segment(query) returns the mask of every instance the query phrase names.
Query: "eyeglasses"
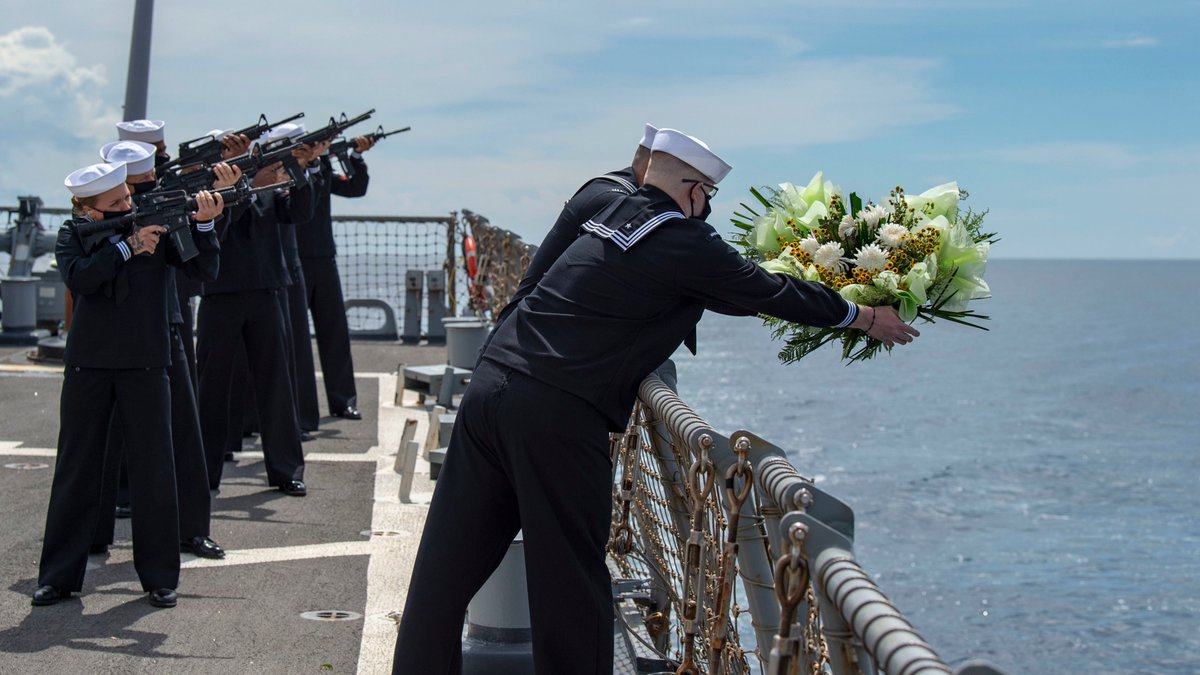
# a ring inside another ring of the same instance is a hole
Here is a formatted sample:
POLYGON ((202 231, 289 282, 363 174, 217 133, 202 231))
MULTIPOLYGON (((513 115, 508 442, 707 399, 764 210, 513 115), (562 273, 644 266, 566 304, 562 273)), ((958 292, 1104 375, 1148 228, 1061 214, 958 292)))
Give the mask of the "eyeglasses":
POLYGON ((695 179, 682 179, 683 184, 684 183, 700 184, 706 188, 705 193, 710 199, 715 197, 719 189, 717 186, 695 179))

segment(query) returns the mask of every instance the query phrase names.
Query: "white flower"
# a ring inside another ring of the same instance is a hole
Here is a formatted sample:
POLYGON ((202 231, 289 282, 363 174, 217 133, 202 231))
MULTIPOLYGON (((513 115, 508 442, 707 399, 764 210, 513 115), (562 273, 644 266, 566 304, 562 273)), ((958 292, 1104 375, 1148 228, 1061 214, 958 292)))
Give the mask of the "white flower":
POLYGON ((856 266, 870 273, 874 273, 884 269, 888 261, 888 252, 881 247, 875 244, 867 244, 860 249, 855 258, 855 262, 856 266))
POLYGON ((830 242, 820 246, 813 255, 813 259, 814 263, 820 266, 833 271, 836 275, 844 272, 847 266, 844 257, 845 253, 842 247, 838 243, 830 242))
POLYGON ((908 230, 902 225, 892 223, 884 225, 879 231, 878 240, 884 246, 890 249, 895 249, 899 247, 908 233, 908 230))
POLYGON ((849 215, 845 215, 841 220, 838 230, 839 237, 845 239, 850 237, 856 232, 857 224, 853 217, 849 215))
POLYGON ((821 246, 820 243, 814 236, 811 235, 797 242, 797 247, 810 255, 814 255, 821 246))
POLYGON ((879 222, 883 220, 887 215, 887 210, 880 206, 876 205, 867 209, 860 211, 860 217, 869 228, 874 229, 878 226, 879 222))

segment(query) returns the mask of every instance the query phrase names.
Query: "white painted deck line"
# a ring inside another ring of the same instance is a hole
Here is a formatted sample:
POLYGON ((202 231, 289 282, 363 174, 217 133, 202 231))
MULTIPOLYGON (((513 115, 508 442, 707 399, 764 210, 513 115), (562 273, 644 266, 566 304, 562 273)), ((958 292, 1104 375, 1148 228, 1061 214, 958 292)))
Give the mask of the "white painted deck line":
MULTIPOLYGON (((378 445, 367 452, 377 461, 372 524, 372 530, 403 532, 399 537, 372 537, 367 576, 367 596, 357 672, 361 675, 374 675, 391 672, 397 623, 392 619, 402 610, 421 533, 424 525, 430 493, 414 493, 414 503, 404 504, 399 501, 400 475, 394 471, 395 456, 399 448, 406 420, 417 419, 416 439, 425 439, 428 426, 428 413, 422 409, 397 407, 394 403, 397 384, 397 374, 389 373, 378 375, 379 389, 378 445)), ((428 461, 419 460, 417 471, 428 475, 428 461)), ((415 393, 406 392, 402 403, 415 404, 415 393)))
MULTIPOLYGON (((310 545, 228 551, 225 559, 211 560, 183 554, 182 568, 187 569, 256 564, 347 556, 369 556, 366 602, 357 672, 361 675, 390 673, 396 632, 395 616, 402 610, 432 491, 419 489, 431 486, 427 479, 430 467, 423 449, 417 461, 417 480, 410 504, 399 501, 400 476, 393 469, 406 421, 413 419, 418 423, 413 439, 423 442, 428 433, 429 413, 425 408, 416 406, 416 393, 403 392, 403 408, 395 405, 397 373, 355 373, 356 378, 375 378, 379 384, 378 443, 363 453, 312 453, 305 456, 307 462, 376 462, 373 510, 370 530, 400 532, 400 536, 379 536, 361 540, 310 545)), ((55 448, 22 447, 22 442, 0 440, 0 456, 53 458, 56 454, 55 448)), ((0 364, 0 376, 28 376, 61 377, 61 367, 56 369, 0 364)), ((261 449, 235 453, 236 459, 261 457, 261 449)))
POLYGON ((0 441, 0 456, 11 457, 56 457, 56 449, 52 448, 22 447, 22 442, 4 441, 0 441))
POLYGON ((282 562, 286 561, 334 557, 370 555, 375 547, 375 542, 383 538, 375 538, 367 540, 296 546, 233 550, 227 551, 226 558, 218 560, 201 558, 188 554, 181 554, 181 568, 185 569, 282 562))

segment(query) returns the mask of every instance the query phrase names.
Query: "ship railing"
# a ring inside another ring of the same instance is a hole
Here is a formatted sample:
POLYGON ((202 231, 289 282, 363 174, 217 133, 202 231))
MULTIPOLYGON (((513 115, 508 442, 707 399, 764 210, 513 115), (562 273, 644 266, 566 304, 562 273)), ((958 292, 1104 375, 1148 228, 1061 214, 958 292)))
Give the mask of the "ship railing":
POLYGON ((413 216, 333 215, 332 230, 337 249, 338 269, 347 311, 347 318, 352 339, 416 342, 423 338, 433 342, 443 341, 445 334, 441 318, 456 315, 462 293, 456 252, 461 241, 459 218, 454 211, 446 215, 413 216))
MULTIPOLYGON (((614 524, 610 552, 624 574, 641 575, 662 587, 652 590, 648 617, 673 613, 679 620, 658 623, 656 648, 664 658, 687 667, 682 672, 806 672, 857 673, 952 673, 950 668, 859 565, 853 553, 854 514, 850 507, 814 484, 794 467, 781 448, 745 430, 727 436, 713 429, 676 394, 671 364, 642 382, 637 409, 625 434, 614 441, 614 524), (739 645, 738 628, 746 623, 741 614, 748 614, 755 647, 749 650, 739 645), (654 597, 670 600, 670 609, 654 605, 654 597), (696 557, 695 541, 709 549, 696 557), (699 510, 708 512, 700 519, 685 517, 699 510), (689 611, 693 603, 704 611, 689 611), (705 482, 714 485, 706 495, 705 482)), ((957 672, 996 672, 984 664, 972 663, 957 672)))

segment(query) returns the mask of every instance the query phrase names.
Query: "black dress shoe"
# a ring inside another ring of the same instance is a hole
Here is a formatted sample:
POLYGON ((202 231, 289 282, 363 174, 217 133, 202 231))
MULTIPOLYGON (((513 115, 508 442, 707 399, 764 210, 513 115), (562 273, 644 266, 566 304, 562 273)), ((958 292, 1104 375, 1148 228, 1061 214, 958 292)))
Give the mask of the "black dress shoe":
POLYGON ((313 440, 313 436, 309 432, 305 431, 301 431, 299 434, 299 438, 301 442, 308 442, 313 440))
POLYGON ((71 597, 71 592, 61 590, 51 585, 45 585, 38 588, 33 594, 31 598, 31 605, 36 606, 46 606, 55 604, 62 600, 71 597))
POLYGON ((345 409, 335 414, 335 416, 352 420, 361 420, 362 416, 358 409, 354 406, 347 406, 345 409))
POLYGON ((279 486, 279 490, 285 494, 291 496, 301 497, 306 496, 307 492, 306 486, 304 482, 299 480, 291 480, 279 486))
POLYGON ((204 536, 197 536, 185 541, 181 541, 180 546, 181 551, 191 553, 199 557, 213 559, 222 559, 226 556, 224 550, 209 538, 204 536))
POLYGON ((89 548, 89 555, 95 555, 104 554, 108 552, 108 544, 91 544, 89 548))
POLYGON ((149 592, 148 598, 150 604, 156 607, 166 608, 175 607, 177 604, 177 595, 175 589, 161 588, 149 592))
POLYGON ((123 506, 119 505, 115 507, 115 517, 121 519, 126 519, 131 518, 132 514, 132 510, 130 506, 123 506))
POLYGON ((237 460, 235 460, 233 452, 225 452, 223 457, 224 461, 229 462, 233 462, 237 460))

